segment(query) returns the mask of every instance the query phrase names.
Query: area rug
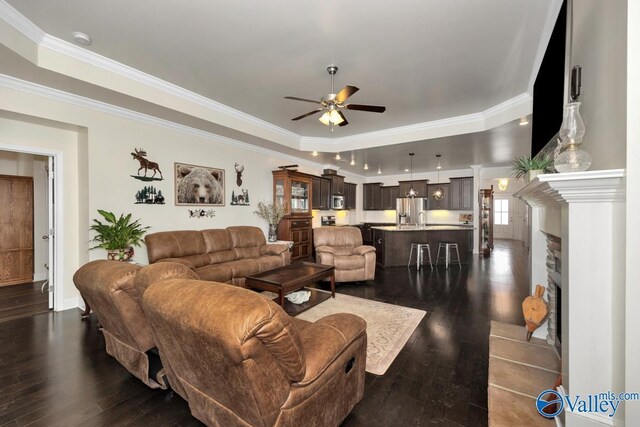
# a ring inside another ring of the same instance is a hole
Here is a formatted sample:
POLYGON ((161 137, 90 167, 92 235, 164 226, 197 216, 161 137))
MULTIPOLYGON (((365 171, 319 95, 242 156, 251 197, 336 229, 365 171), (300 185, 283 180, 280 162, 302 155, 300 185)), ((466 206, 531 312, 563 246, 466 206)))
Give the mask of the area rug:
POLYGON ((328 315, 339 313, 351 313, 364 319, 367 324, 367 350, 366 371, 376 375, 383 375, 401 350, 426 313, 426 311, 369 300, 336 293, 336 297, 327 300, 297 316, 297 318, 313 322, 328 315))

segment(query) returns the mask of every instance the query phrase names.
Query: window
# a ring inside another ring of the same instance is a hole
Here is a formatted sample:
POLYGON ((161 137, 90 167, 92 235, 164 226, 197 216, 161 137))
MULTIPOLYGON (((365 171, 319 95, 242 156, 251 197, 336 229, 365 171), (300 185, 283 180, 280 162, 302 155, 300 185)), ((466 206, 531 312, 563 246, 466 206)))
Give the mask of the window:
POLYGON ((494 225, 509 225, 509 199, 494 199, 494 225))

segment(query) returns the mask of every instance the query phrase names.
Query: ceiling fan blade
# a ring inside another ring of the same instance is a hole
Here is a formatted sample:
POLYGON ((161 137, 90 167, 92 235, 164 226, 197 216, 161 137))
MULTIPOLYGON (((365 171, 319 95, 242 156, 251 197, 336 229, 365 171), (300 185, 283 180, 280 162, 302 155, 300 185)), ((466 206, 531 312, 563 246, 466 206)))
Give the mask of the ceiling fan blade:
POLYGON ((359 90, 359 88, 354 86, 348 85, 341 89, 337 94, 335 99, 336 103, 340 104, 344 102, 348 98, 359 90))
POLYGON ((341 117, 343 120, 339 125, 339 127, 341 127, 345 126, 349 124, 346 118, 342 112, 340 111, 338 111, 338 113, 341 117))
POLYGON ((322 103, 320 101, 307 99, 303 98, 288 96, 283 97, 286 99, 300 101, 313 103, 322 105, 322 103))
POLYGON ((296 121, 307 117, 317 113, 324 110, 324 108, 320 108, 316 110, 314 110, 312 111, 297 117, 293 118, 292 121, 296 121))
POLYGON ((381 106, 366 105, 354 104, 348 104, 343 107, 350 110, 355 110, 371 112, 381 113, 385 112, 386 108, 387 107, 381 106))

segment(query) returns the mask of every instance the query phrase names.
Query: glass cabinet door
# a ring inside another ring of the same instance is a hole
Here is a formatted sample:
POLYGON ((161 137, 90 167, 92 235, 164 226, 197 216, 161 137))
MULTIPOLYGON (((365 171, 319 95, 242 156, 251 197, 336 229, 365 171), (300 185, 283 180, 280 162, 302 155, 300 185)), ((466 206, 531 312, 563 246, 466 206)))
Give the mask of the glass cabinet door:
POLYGON ((306 182, 298 181, 292 178, 291 183, 291 213, 305 213, 309 211, 310 202, 309 199, 309 184, 306 182))
POLYGON ((287 208, 285 204, 285 186, 284 179, 277 179, 275 180, 274 191, 274 201, 278 204, 285 206, 285 211, 287 208))

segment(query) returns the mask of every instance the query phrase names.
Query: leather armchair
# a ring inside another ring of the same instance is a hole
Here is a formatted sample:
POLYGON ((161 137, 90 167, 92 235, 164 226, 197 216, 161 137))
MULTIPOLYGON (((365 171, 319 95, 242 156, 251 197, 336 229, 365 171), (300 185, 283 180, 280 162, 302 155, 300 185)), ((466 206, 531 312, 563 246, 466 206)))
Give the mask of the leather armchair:
POLYGON ((316 254, 316 263, 335 266, 335 282, 343 282, 373 280, 375 276, 376 254, 374 246, 363 245, 360 229, 353 227, 329 227, 314 228, 314 243, 316 254))
POLYGON ((74 274, 73 281, 83 297, 92 309, 101 325, 105 341, 107 353, 113 357, 131 373, 152 388, 167 388, 165 377, 165 369, 158 353, 151 329, 143 310, 140 295, 139 284, 144 283, 143 288, 156 281, 170 277, 197 278, 189 269, 181 265, 167 263, 163 265, 146 267, 117 261, 97 260, 85 264, 74 274))
POLYGON ((307 425, 324 426, 339 425, 363 396, 366 355, 366 323, 360 318, 350 314, 331 315, 313 323, 289 317, 277 304, 257 293, 234 286, 194 280, 170 279, 155 283, 144 292, 143 304, 162 356, 173 369, 167 374, 172 385, 176 384, 183 390, 193 415, 208 426, 290 426, 307 425))

